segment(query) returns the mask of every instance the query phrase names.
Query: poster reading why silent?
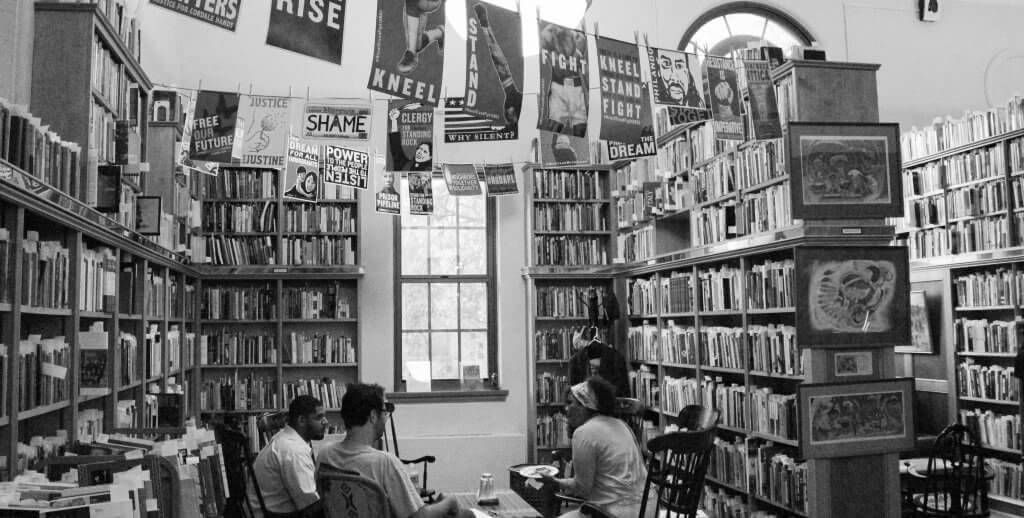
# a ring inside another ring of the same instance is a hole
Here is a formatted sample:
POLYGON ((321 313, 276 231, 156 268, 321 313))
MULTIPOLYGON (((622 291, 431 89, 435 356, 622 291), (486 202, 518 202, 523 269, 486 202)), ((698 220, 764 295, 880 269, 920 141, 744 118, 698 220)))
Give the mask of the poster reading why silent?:
POLYGON ((444 55, 443 51, 445 39, 445 4, 443 0, 378 0, 375 33, 375 45, 367 88, 387 94, 436 106, 440 101, 444 55))
POLYGON ((270 17, 266 44, 341 65, 345 6, 345 0, 276 0, 270 2, 270 17))
POLYGON ((285 190, 284 196, 287 200, 310 202, 316 202, 320 195, 319 152, 319 146, 303 141, 297 137, 289 137, 288 158, 285 179, 285 190))
POLYGON ((401 200, 399 192, 396 186, 398 173, 387 170, 383 170, 379 179, 379 189, 376 195, 376 212, 383 214, 395 215, 399 215, 401 208, 401 200))
POLYGON ((227 163, 231 162, 236 130, 236 122, 239 106, 239 94, 233 93, 210 91, 199 91, 197 96, 194 113, 189 159, 200 161, 227 163))
POLYGON ((290 107, 290 99, 285 97, 242 95, 237 123, 245 130, 241 142, 241 164, 247 166, 285 168, 285 158, 289 129, 290 107))

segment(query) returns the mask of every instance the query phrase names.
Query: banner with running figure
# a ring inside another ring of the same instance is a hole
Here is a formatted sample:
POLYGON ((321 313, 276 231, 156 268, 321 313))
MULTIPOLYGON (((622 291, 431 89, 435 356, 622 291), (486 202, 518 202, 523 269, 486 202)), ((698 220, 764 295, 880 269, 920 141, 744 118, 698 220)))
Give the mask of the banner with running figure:
POLYGON ((444 57, 443 53, 445 38, 445 6, 443 0, 378 0, 377 7, 375 45, 367 88, 394 96, 436 106, 440 103, 444 57))
POLYGON ((521 30, 521 19, 519 13, 476 0, 466 0, 467 10, 467 35, 466 50, 467 54, 466 87, 464 110, 470 114, 491 120, 509 127, 517 127, 521 112, 524 71, 521 30))
POLYGON ((539 19, 540 65, 540 86, 538 98, 538 129, 581 137, 586 137, 588 120, 589 66, 587 39, 583 32, 539 19))
POLYGON ((601 98, 601 123, 600 138, 608 142, 609 160, 616 160, 656 155, 657 151, 654 135, 649 90, 642 76, 639 49, 635 44, 598 36, 596 40, 601 98))

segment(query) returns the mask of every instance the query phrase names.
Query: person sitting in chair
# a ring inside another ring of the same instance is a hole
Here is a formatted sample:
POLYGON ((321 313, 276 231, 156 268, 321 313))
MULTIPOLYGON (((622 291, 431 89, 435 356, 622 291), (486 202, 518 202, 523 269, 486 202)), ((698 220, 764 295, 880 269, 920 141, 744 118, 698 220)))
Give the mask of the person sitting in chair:
POLYGON ((469 510, 461 510, 454 497, 438 497, 438 503, 428 505, 424 503, 399 459, 392 453, 375 449, 372 445, 383 435, 387 421, 394 407, 385 401, 383 388, 376 384, 357 384, 349 384, 342 399, 341 412, 347 432, 346 438, 342 442, 324 449, 321 453, 319 461, 336 469, 352 471, 379 484, 387 495, 394 518, 421 518, 474 516, 469 510))
POLYGON ((253 464, 254 473, 267 511, 267 518, 323 518, 323 512, 315 481, 315 466, 311 441, 323 439, 327 420, 322 402, 310 395, 299 395, 289 405, 287 425, 272 437, 269 443, 261 450, 253 464))

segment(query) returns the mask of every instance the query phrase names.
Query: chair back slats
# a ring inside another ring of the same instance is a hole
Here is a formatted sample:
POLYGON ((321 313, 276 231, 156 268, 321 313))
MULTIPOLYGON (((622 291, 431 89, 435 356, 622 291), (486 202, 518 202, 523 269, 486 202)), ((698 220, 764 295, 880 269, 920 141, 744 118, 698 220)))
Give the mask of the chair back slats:
POLYGON ((366 478, 353 471, 341 470, 321 463, 316 475, 317 489, 322 501, 326 518, 349 518, 372 517, 388 518, 392 517, 389 501, 381 486, 374 481, 366 478))
POLYGON ((989 516, 985 461, 975 435, 963 425, 953 424, 945 428, 936 439, 928 463, 922 486, 924 492, 913 496, 915 515, 925 517, 980 517, 989 516))
POLYGON ((713 450, 715 427, 693 432, 674 432, 651 439, 646 446, 652 454, 648 463, 648 478, 641 510, 642 517, 650 503, 646 500, 653 485, 656 496, 655 513, 665 511, 681 517, 695 517, 701 499, 705 478, 713 450))

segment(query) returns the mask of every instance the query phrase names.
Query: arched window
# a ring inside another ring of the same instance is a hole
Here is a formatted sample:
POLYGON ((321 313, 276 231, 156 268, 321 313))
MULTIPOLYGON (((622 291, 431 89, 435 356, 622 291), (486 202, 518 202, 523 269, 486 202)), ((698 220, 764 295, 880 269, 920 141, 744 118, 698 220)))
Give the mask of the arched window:
POLYGON ((792 45, 809 45, 814 39, 810 33, 791 17, 782 11, 754 2, 732 2, 715 8, 700 16, 685 33, 679 44, 679 48, 689 52, 719 56, 731 56, 735 50, 747 47, 748 42, 765 40, 775 46, 781 47, 787 56, 792 45))

